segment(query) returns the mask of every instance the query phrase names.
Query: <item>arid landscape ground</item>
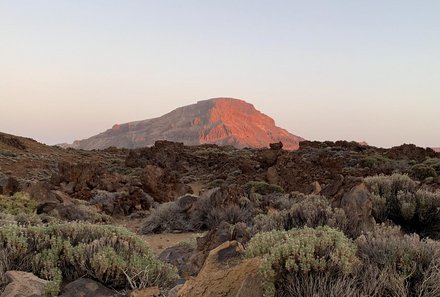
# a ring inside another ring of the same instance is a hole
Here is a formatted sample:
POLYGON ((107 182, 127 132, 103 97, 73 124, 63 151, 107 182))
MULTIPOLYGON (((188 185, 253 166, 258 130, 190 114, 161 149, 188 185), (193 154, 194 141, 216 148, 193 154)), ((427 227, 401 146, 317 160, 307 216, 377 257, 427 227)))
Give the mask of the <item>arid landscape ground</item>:
POLYGON ((213 1, 151 0, 0 0, 0 297, 440 297, 440 1, 254 0, 213 1))
POLYGON ((45 145, 31 139, 0 133, 0 267, 2 296, 189 296, 415 296, 434 297, 440 294, 440 152, 407 144, 387 149, 347 141, 329 142, 301 141, 298 150, 285 150, 279 142, 263 148, 239 148, 206 144, 188 146, 178 142, 156 141, 153 146, 133 149, 111 147, 100 150, 85 150, 45 145))

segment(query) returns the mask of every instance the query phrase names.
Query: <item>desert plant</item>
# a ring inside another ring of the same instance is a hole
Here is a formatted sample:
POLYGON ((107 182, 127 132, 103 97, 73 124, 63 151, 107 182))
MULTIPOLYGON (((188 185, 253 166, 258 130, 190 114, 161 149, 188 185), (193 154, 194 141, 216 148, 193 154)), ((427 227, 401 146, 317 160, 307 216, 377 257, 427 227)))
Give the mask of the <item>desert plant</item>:
POLYGON ((412 176, 417 179, 422 180, 423 180, 430 177, 437 177, 437 174, 436 169, 426 163, 420 163, 422 164, 417 164, 412 166, 411 168, 412 176))
POLYGON ((365 181, 374 195, 373 204, 373 215, 378 222, 384 222, 389 219, 400 225, 409 232, 416 232, 423 236, 429 236, 433 238, 440 238, 440 191, 434 192, 418 189, 416 183, 406 175, 395 174, 391 176, 377 176, 365 178, 365 181))
POLYGON ((193 229, 190 224, 188 215, 183 211, 180 208, 175 202, 169 202, 160 205, 156 208, 152 210, 149 216, 144 221, 142 229, 142 233, 146 234, 153 233, 170 232, 174 230, 182 230, 189 231, 193 229))
POLYGON ((228 188, 217 188, 199 197, 194 205, 190 215, 191 224, 195 230, 202 230, 213 229, 219 226, 220 223, 224 221, 233 224, 243 222, 249 224, 255 214, 255 210, 252 205, 251 201, 245 197, 241 196, 234 197, 228 193, 228 188))
POLYGON ((359 264, 359 260, 356 256, 356 247, 353 242, 349 239, 341 232, 324 225, 323 227, 312 228, 294 229, 287 231, 275 231, 260 233, 254 236, 249 243, 246 249, 246 257, 252 257, 259 256, 263 258, 261 266, 261 272, 266 282, 264 286, 265 296, 273 296, 276 292, 276 287, 281 286, 286 275, 292 274, 305 275, 311 273, 319 273, 324 272, 348 274, 359 264))
POLYGON ((12 195, 14 196, 8 197, 0 195, 0 212, 7 213, 12 215, 23 214, 29 214, 34 213, 38 206, 38 203, 34 200, 30 199, 29 195, 25 193, 19 192, 12 195))
POLYGON ((440 253, 440 242, 433 241, 428 239, 420 239, 417 234, 408 235, 404 234, 398 226, 387 226, 383 225, 378 227, 372 232, 368 232, 358 238, 355 242, 358 247, 358 256, 362 259, 364 263, 369 263, 376 266, 382 272, 383 276, 394 280, 396 287, 402 288, 403 287, 409 290, 404 294, 394 294, 394 296, 405 296, 413 294, 417 291, 430 290, 429 282, 433 280, 439 281, 439 276, 436 271, 438 260, 440 253), (396 280, 401 284, 398 286, 396 280))
POLYGON ((316 227, 326 225, 340 230, 350 237, 355 238, 360 234, 359 228, 350 221, 343 209, 332 207, 330 203, 325 197, 316 195, 297 195, 291 200, 293 201, 290 209, 270 213, 263 215, 259 215, 254 218, 253 231, 254 233, 271 231, 272 230, 288 230, 293 228, 310 227, 316 227))
POLYGON ((53 281, 47 291, 55 292, 54 288, 64 280, 70 281, 82 276, 88 276, 98 280, 104 284, 119 289, 144 286, 143 287, 158 285, 163 286, 170 285, 177 276, 174 268, 158 260, 142 240, 126 229, 105 225, 98 225, 74 223, 66 223, 47 226, 32 226, 26 227, 10 226, 0 229, 0 246, 7 255, 9 269, 19 269, 32 272, 38 276, 53 281), (22 264, 23 259, 28 259, 31 266, 26 268, 22 264))
POLYGON ((251 192, 259 194, 264 195, 275 193, 284 193, 284 189, 278 185, 270 184, 267 183, 262 181, 250 181, 244 185, 244 188, 248 193, 251 192))

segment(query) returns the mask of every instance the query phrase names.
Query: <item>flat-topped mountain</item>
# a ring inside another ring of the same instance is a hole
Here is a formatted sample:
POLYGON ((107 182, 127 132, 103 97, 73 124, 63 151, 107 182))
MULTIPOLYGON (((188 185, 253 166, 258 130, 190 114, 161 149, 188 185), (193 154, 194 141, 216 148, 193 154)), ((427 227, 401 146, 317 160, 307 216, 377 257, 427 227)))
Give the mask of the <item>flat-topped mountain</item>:
POLYGON ((182 142, 186 145, 210 144, 227 145, 232 145, 239 148, 248 147, 267 147, 270 143, 282 141, 286 150, 295 150, 299 148, 299 142, 305 139, 294 135, 285 130, 276 126, 273 119, 257 110, 253 105, 239 99, 227 98, 215 98, 198 102, 194 104, 178 108, 160 117, 146 120, 114 125, 111 129, 90 138, 74 142, 70 147, 82 149, 103 149, 112 146, 122 148, 134 148, 152 146, 156 140, 167 140, 177 142, 182 142))

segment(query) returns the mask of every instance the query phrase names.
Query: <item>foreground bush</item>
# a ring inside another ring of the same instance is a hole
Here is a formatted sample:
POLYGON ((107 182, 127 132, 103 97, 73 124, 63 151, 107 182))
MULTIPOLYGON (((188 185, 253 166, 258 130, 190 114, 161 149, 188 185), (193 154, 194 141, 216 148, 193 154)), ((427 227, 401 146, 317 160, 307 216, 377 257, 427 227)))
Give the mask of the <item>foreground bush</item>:
POLYGON ((369 232, 359 237, 356 241, 358 248, 358 255, 366 265, 374 266, 378 276, 386 281, 382 283, 375 289, 380 296, 440 296, 440 242, 427 239, 420 239, 417 234, 407 235, 402 233, 399 227, 387 226, 378 226, 374 232, 369 232))
POLYGON ((320 296, 337 297, 341 296, 360 297, 381 297, 385 296, 406 297, 418 296, 423 297, 440 297, 440 242, 428 239, 420 239, 418 235, 406 235, 396 226, 378 225, 375 231, 365 233, 353 242, 338 231, 329 227, 294 229, 287 231, 275 231, 260 233, 250 240, 245 253, 249 257, 262 256, 261 272, 265 280, 265 296, 289 297, 320 296))
POLYGON ((3 254, 1 266, 4 270, 20 270, 32 272, 38 276, 52 281, 49 289, 52 296, 56 294, 62 281, 71 281, 84 276, 88 276, 116 289, 133 288, 155 286, 166 286, 172 283, 177 275, 172 267, 159 261, 152 253, 147 245, 140 239, 126 229, 105 225, 99 225, 71 223, 46 226, 34 226, 28 227, 8 226, 0 229, 0 248, 3 254))
POLYGON ((440 191, 433 192, 417 189, 417 185, 411 178, 406 175, 395 174, 390 176, 377 176, 365 178, 366 183, 374 195, 373 206, 373 215, 378 222, 384 222, 389 219, 400 225, 409 232, 415 232, 423 236, 428 236, 432 238, 440 238, 440 191))
POLYGON ((266 281, 265 287, 265 296, 273 296, 276 292, 276 288, 284 285, 283 282, 288 275, 306 275, 310 273, 316 273, 327 272, 337 274, 349 274, 359 262, 356 256, 356 247, 353 242, 349 239, 341 232, 326 226, 314 228, 294 229, 287 231, 275 231, 260 233, 251 239, 246 249, 246 253, 247 257, 252 257, 259 256, 263 258, 261 266, 261 271, 263 276, 266 281))

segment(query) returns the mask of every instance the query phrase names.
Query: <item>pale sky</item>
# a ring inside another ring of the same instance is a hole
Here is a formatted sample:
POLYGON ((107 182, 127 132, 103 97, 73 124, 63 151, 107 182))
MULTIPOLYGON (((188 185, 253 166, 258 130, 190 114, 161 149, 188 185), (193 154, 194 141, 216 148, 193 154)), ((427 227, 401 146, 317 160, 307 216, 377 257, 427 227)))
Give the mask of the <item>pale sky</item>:
POLYGON ((309 140, 364 140, 372 145, 388 147, 405 143, 414 143, 421 146, 440 146, 440 1, 370 0, 323 1, 227 0, 131 1, 95 0, 0 0, 0 131, 30 137, 45 143, 53 144, 86 138, 110 128, 113 124, 157 117, 177 107, 194 103, 199 100, 222 96, 240 98, 254 104, 256 108, 274 118, 278 125, 309 140))

